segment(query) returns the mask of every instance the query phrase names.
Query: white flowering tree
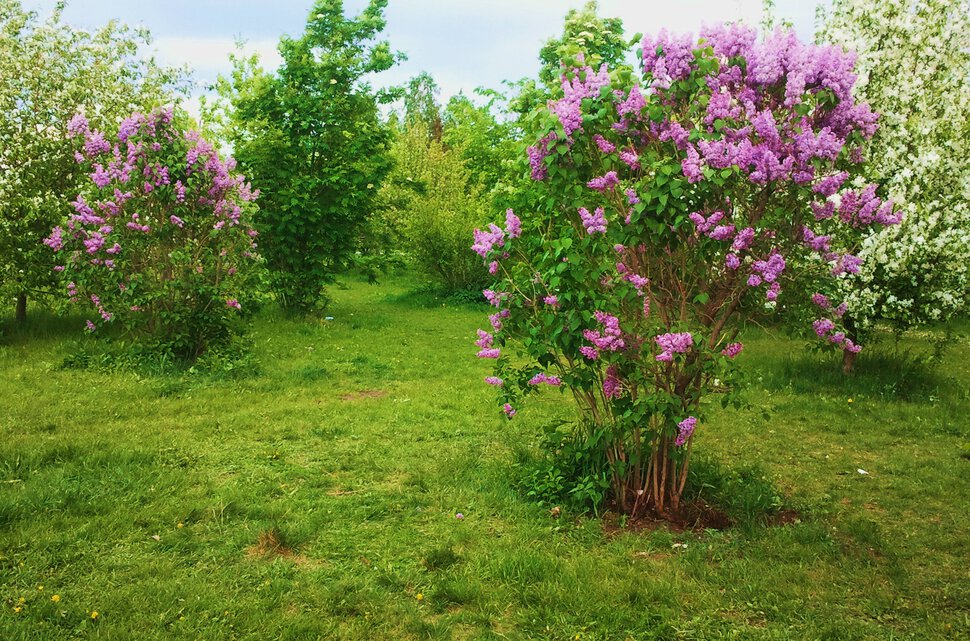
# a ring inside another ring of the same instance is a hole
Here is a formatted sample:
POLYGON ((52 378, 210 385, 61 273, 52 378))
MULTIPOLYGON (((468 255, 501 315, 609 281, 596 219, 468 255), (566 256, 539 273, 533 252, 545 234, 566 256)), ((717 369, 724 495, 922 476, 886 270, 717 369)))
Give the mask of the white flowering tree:
POLYGON ((865 259, 860 274, 842 282, 855 330, 864 333, 878 319, 890 321, 897 330, 946 319, 967 310, 970 294, 970 98, 970 4, 965 0, 835 0, 830 10, 823 15, 817 39, 822 42, 839 44, 858 53, 856 95, 880 114, 879 129, 866 148, 869 178, 878 181, 905 212, 903 224, 874 230, 864 241, 859 255, 865 259))
POLYGON ((28 298, 47 291, 51 284, 53 256, 40 242, 65 215, 84 175, 76 168, 74 143, 67 138, 67 122, 77 113, 84 112, 94 121, 112 124, 135 110, 171 100, 171 90, 185 87, 184 71, 162 68, 140 56, 141 49, 150 41, 147 32, 112 23, 94 32, 75 29, 61 21, 65 2, 59 2, 46 20, 24 9, 19 0, 0 0, 0 314, 7 300, 16 300, 16 319, 22 322, 26 316, 28 298))

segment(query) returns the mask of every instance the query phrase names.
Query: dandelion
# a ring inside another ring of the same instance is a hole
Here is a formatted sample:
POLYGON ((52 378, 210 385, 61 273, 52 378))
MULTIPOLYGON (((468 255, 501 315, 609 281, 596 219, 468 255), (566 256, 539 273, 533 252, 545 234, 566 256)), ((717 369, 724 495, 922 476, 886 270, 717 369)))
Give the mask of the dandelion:
POLYGON ((53 596, 52 594, 51 600, 52 602, 57 603, 61 600, 60 596, 58 594, 54 594, 53 596))
POLYGON ((92 620, 96 620, 99 618, 100 614, 97 610, 90 612, 90 617, 92 620))
POLYGON ((418 601, 422 601, 424 598, 424 597, 423 593, 419 593, 415 596, 418 601))

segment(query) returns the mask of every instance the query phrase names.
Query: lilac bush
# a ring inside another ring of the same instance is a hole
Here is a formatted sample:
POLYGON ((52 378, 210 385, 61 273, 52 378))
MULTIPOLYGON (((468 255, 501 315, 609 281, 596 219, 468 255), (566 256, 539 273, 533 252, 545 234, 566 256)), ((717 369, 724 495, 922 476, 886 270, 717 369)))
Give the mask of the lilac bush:
POLYGON ((160 346, 188 359, 198 357, 210 343, 229 337, 231 320, 240 313, 246 277, 256 259, 256 236, 249 222, 257 195, 243 177, 234 173, 235 161, 221 159, 215 148, 196 131, 180 129, 172 110, 160 110, 148 115, 136 113, 122 122, 113 136, 92 127, 84 115, 76 115, 69 124, 69 133, 79 141, 75 158, 91 182, 72 204, 75 212, 43 242, 56 253, 70 301, 91 309, 95 315, 85 325, 93 333, 106 325, 116 325, 127 338, 160 346))
MULTIPOLYGON (((753 29, 737 25, 708 29, 698 38, 661 34, 642 40, 641 69, 564 68, 561 96, 534 116, 536 142, 527 152, 533 181, 528 207, 506 214, 506 225, 475 232, 475 248, 498 281, 484 294, 496 310, 479 336, 480 357, 495 360, 496 372, 487 381, 499 390, 504 413, 511 418, 537 381, 552 379, 575 398, 581 418, 577 431, 588 457, 599 457, 616 507, 627 514, 678 512, 696 433, 703 432, 706 395, 736 390, 736 362, 744 347, 737 339, 744 322, 761 313, 797 306, 786 292, 826 292, 833 281, 860 268, 854 251, 862 230, 900 222, 892 202, 879 199, 875 185, 859 190, 844 187, 862 163, 861 146, 876 131, 876 114, 853 100, 853 57, 838 48, 802 44, 791 31, 779 31, 761 42, 753 29)), ((848 351, 859 350, 840 326, 841 309, 818 293, 816 333, 829 344, 848 351)))

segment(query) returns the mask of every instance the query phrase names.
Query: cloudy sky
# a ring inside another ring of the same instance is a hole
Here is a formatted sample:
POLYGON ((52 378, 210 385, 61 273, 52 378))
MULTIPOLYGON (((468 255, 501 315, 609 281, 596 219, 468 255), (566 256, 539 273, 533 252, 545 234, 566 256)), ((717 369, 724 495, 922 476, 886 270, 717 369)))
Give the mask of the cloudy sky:
MULTIPOLYGON (((402 82, 422 71, 429 71, 441 86, 443 99, 460 91, 470 93, 478 86, 498 88, 503 80, 535 75, 538 69, 537 54, 542 42, 561 32, 563 17, 570 8, 582 6, 586 0, 390 0, 386 15, 388 23, 386 35, 393 48, 407 53, 408 61, 386 74, 375 84, 388 85, 402 82)), ((190 64, 201 87, 228 70, 228 55, 240 38, 246 41, 248 49, 260 52, 266 67, 274 67, 279 59, 275 49, 280 34, 299 35, 314 0, 143 0, 134 3, 115 0, 69 0, 65 21, 82 28, 94 28, 112 19, 150 28, 159 60, 171 64, 190 64)), ((629 34, 654 32, 663 27, 675 32, 695 31, 703 24, 740 19, 755 25, 760 21, 762 0, 600 0, 601 15, 621 17, 629 34)), ((778 15, 791 21, 804 38, 812 37, 816 0, 777 0, 778 15)), ((23 4, 46 15, 55 0, 22 0, 23 4)), ((355 14, 366 5, 366 0, 345 0, 346 12, 355 14)))

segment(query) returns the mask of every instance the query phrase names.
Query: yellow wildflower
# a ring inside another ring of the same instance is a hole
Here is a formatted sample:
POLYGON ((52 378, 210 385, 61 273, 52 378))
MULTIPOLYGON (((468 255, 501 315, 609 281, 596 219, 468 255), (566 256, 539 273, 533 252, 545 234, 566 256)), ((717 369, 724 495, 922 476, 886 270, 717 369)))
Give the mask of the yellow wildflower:
POLYGON ((98 611, 93 611, 90 613, 90 617, 92 620, 96 620, 100 615, 98 611))
POLYGON ((54 594, 53 596, 52 594, 51 600, 52 602, 56 603, 60 601, 60 597, 58 594, 54 594))

